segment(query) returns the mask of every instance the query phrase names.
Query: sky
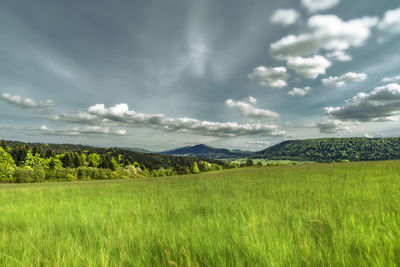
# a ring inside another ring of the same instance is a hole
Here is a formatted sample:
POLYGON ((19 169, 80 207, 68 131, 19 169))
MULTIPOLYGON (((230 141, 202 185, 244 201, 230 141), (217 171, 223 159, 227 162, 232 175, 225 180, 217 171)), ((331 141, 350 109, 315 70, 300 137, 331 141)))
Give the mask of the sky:
POLYGON ((48 143, 66 143, 105 146, 137 147, 157 151, 202 143, 212 146, 256 151, 285 140, 327 137, 381 137, 400 136, 400 4, 398 0, 202 0, 195 1, 179 0, 100 0, 92 1, 64 0, 22 1, 4 0, 0 4, 0 139, 48 143))

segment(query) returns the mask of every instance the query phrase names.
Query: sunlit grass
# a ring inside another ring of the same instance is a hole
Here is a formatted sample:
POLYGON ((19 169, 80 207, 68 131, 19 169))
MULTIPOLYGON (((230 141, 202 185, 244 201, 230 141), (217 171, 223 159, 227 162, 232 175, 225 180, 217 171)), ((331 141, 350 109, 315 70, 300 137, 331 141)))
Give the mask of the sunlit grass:
POLYGON ((321 164, 239 169, 167 178, 149 178, 130 180, 12 185, 0 185, 0 265, 20 266, 150 266, 154 265, 205 266, 398 266, 400 262, 400 161, 340 164, 321 164))

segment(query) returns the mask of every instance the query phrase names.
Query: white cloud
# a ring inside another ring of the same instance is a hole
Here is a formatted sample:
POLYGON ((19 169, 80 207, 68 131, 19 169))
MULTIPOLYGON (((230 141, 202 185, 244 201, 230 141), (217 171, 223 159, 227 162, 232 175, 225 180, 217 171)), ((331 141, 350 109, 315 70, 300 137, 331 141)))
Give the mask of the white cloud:
POLYGON ((338 50, 331 53, 328 53, 326 56, 331 59, 334 60, 343 62, 347 62, 352 60, 352 57, 341 50, 338 50))
POLYGON ((254 140, 250 141, 247 141, 246 148, 257 148, 255 149, 259 148, 259 149, 267 147, 270 145, 270 142, 266 141, 258 140, 254 140))
MULTIPOLYGON (((74 115, 68 115, 64 114, 53 119, 60 121, 89 124, 97 125, 103 122, 112 123, 115 125, 122 125, 128 127, 147 127, 162 130, 168 132, 190 133, 200 135, 222 137, 230 137, 250 135, 273 136, 280 136, 286 133, 280 130, 277 125, 269 123, 263 123, 255 122, 243 124, 239 124, 234 122, 218 122, 202 121, 190 118, 176 118, 168 117, 163 114, 151 114, 139 113, 129 109, 127 104, 122 103, 107 109, 103 104, 99 104, 89 107, 86 113, 82 112, 74 115)), ((254 103, 254 97, 248 100, 254 103)))
POLYGON ((317 123, 316 122, 316 126, 320 131, 322 133, 334 133, 342 131, 350 131, 351 129, 352 128, 345 123, 339 120, 325 119, 317 123))
POLYGON ((396 83, 392 83, 385 86, 377 87, 370 93, 359 93, 354 97, 346 101, 346 104, 340 107, 325 107, 325 114, 331 117, 344 121, 355 121, 364 122, 397 120, 400 113, 400 85, 396 83))
POLYGON ((289 77, 289 76, 285 67, 282 67, 268 68, 264 66, 259 66, 253 70, 251 74, 247 76, 252 80, 254 80, 263 86, 269 86, 279 88, 286 87, 287 85, 286 81, 289 77))
POLYGON ((310 12, 315 12, 329 9, 337 5, 337 3, 338 5, 340 0, 302 0, 301 2, 304 7, 310 12))
POLYGON ((288 94, 294 96, 304 96, 308 94, 311 90, 311 88, 309 87, 304 87, 303 89, 299 88, 293 88, 293 90, 289 91, 288 94))
POLYGON ((130 112, 127 104, 123 103, 114 106, 106 109, 104 105, 105 104, 97 104, 93 106, 89 107, 88 112, 92 115, 102 115, 102 116, 106 115, 112 120, 117 120, 118 122, 119 118, 125 119, 123 117, 127 114, 131 114, 131 110, 130 112))
POLYGON ((400 33, 400 8, 392 10, 390 10, 385 12, 384 18, 379 22, 378 27, 380 29, 389 32, 396 33, 400 33))
POLYGON ((120 135, 126 135, 127 131, 125 129, 121 129, 116 131, 115 130, 115 134, 120 135))
POLYGON ((252 97, 249 97, 249 98, 243 101, 237 101, 230 99, 226 100, 225 105, 231 108, 234 108, 238 110, 239 110, 242 115, 243 116, 248 118, 259 119, 275 119, 279 117, 279 114, 273 111, 256 108, 254 105, 256 103, 256 99, 252 97))
POLYGON ((313 79, 317 78, 318 76, 326 73, 326 69, 330 67, 332 65, 330 61, 329 61, 325 58, 323 56, 315 55, 315 56, 307 58, 298 57, 290 58, 289 57, 288 62, 287 64, 288 68, 295 70, 295 72, 302 76, 306 78, 313 79))
POLYGON ((87 135, 126 135, 126 132, 127 133, 125 129, 112 130, 108 127, 95 126, 91 126, 84 128, 78 128, 70 129, 64 130, 66 129, 58 130, 52 129, 46 126, 47 125, 42 125, 40 129, 42 132, 47 134, 54 135, 74 136, 87 135))
POLYGON ((64 113, 64 114, 57 115, 51 118, 54 120, 57 121, 62 121, 72 123, 78 123, 95 124, 100 123, 100 120, 98 120, 98 117, 90 114, 86 112, 77 112, 79 113, 75 113, 73 116, 69 116, 69 115, 64 113))
POLYGON ((278 24, 280 24, 286 26, 293 24, 299 19, 300 15, 296 10, 292 9, 279 9, 275 11, 271 18, 271 22, 278 24))
POLYGON ((349 72, 345 74, 337 77, 333 77, 331 76, 328 78, 323 79, 321 80, 324 85, 334 86, 337 87, 341 87, 345 86, 349 83, 354 82, 361 82, 367 79, 367 74, 363 73, 357 73, 349 72))
POLYGON ((257 101, 254 97, 250 96, 244 100, 252 104, 256 104, 257 102, 257 101))
POLYGON ((269 141, 253 140, 254 141, 249 141, 246 143, 251 145, 253 144, 260 145, 269 145, 270 143, 269 141))
POLYGON ((391 82, 389 83, 400 81, 400 75, 396 76, 390 77, 385 77, 380 81, 385 83, 387 82, 391 82))
POLYGON ((316 53, 322 49, 329 51, 345 50, 351 47, 360 47, 368 39, 371 33, 370 29, 376 25, 378 21, 378 19, 374 17, 365 17, 358 19, 351 20, 346 22, 334 15, 315 15, 310 18, 307 23, 307 26, 304 32, 298 35, 289 35, 282 38, 276 42, 270 45, 270 51, 271 55, 278 59, 285 59, 289 57, 294 57, 303 55, 316 53))
POLYGON ((42 101, 38 103, 32 99, 30 98, 22 98, 21 96, 8 94, 9 93, 4 93, 0 95, 0 100, 2 100, 12 106, 23 109, 40 109, 52 107, 55 105, 53 101, 52 100, 48 100, 42 101))

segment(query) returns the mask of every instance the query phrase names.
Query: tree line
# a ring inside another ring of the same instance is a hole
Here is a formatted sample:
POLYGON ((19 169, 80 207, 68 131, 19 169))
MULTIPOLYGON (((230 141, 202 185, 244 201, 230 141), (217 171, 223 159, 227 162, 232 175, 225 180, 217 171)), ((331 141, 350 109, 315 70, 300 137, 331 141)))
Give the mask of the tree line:
POLYGON ((238 167, 238 165, 226 161, 207 159, 203 159, 192 157, 180 157, 176 156, 134 152, 118 148, 103 148, 77 145, 28 143, 0 140, 0 182, 18 182, 68 181, 81 180, 91 180, 125 178, 170 176, 177 175, 190 174, 224 169, 238 167))
POLYGON ((283 142, 256 153, 256 158, 275 159, 283 159, 305 161, 330 162, 335 161, 360 161, 383 160, 389 160, 400 159, 400 138, 396 137, 386 138, 325 138, 301 140, 291 140, 283 142))

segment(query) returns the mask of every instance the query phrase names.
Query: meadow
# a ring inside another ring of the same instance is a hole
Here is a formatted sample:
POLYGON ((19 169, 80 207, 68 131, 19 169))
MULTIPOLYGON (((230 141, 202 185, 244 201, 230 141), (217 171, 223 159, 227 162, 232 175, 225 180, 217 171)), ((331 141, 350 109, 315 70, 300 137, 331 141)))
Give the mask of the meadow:
MULTIPOLYGON (((257 165, 259 163, 265 166, 278 166, 291 165, 295 165, 312 164, 316 162, 311 161, 303 161, 283 160, 271 160, 259 158, 251 158, 252 162, 253 160, 254 165, 257 165)), ((250 159, 248 158, 241 158, 237 159, 231 160, 232 163, 241 164, 246 164, 246 162, 250 159)))
POLYGON ((187 176, 62 183, 0 184, 0 265, 5 266, 400 266, 400 161, 341 163, 232 169, 187 176))

